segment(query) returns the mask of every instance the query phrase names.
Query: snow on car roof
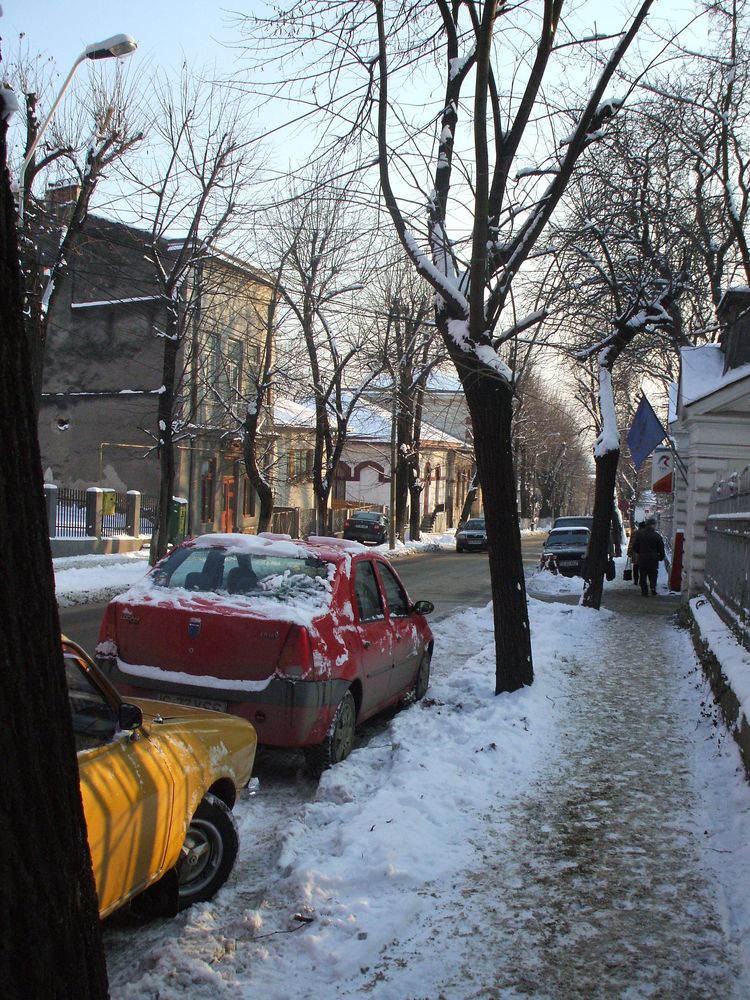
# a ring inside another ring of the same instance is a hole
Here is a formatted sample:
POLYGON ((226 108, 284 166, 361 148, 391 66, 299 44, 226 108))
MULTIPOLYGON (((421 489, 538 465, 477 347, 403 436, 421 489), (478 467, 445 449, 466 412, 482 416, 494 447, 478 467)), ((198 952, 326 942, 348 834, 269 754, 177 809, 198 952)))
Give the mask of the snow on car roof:
POLYGON ((310 556, 310 550, 302 543, 293 542, 290 535, 267 533, 261 533, 257 535, 251 535, 236 533, 209 533, 190 540, 188 544, 196 548, 225 547, 229 552, 255 554, 273 555, 304 559, 310 556))
POLYGON ((306 540, 307 545, 333 550, 337 555, 339 550, 344 551, 357 552, 368 551, 366 546, 355 540, 351 540, 329 536, 314 536, 310 535, 306 540))

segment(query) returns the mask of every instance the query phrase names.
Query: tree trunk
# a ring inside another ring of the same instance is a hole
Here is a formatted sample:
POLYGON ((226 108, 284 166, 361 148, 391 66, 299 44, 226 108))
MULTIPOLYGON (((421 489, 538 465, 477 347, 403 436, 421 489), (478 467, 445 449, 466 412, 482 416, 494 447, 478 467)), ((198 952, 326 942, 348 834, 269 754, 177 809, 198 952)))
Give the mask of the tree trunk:
POLYGON ((392 514, 397 535, 403 542, 404 538, 409 496, 409 486, 412 479, 412 471, 416 464, 415 460, 413 442, 413 418, 408 398, 404 398, 405 391, 403 385, 400 388, 400 403, 396 423, 396 430, 397 436, 396 443, 397 457, 395 475, 395 510, 392 514))
POLYGON ((611 451, 595 458, 595 492, 592 529, 584 569, 585 587, 581 602, 583 606, 599 609, 601 605, 604 578, 609 554, 613 501, 619 457, 619 449, 611 451))
POLYGON ((6 121, 0 123, 0 318, 3 333, 0 339, 0 529, 4 565, 0 580, 0 756, 3 762, 2 829, 2 916, 0 920, 0 981, 4 1000, 70 1000, 104 1000, 108 993, 96 897, 79 788, 77 764, 63 668, 35 416, 36 409, 32 386, 32 345, 23 325, 21 280, 15 226, 15 210, 6 167, 6 121))
POLYGON ((512 387, 498 378, 496 374, 474 366, 462 380, 473 427, 477 474, 482 487, 487 534, 490 575, 493 601, 496 659, 495 694, 514 691, 533 682, 533 672, 529 626, 511 438, 512 406, 512 387))
MULTIPOLYGON (((159 442, 160 484, 156 539, 151 548, 151 558, 152 564, 166 554, 169 538, 169 524, 175 480, 175 463, 173 433, 176 370, 179 345, 177 322, 168 322, 164 345, 162 386, 163 390, 159 396, 157 433, 159 442)), ((175 308, 171 302, 169 309, 175 308)))
POLYGON ((475 472, 463 503, 461 514, 458 523, 460 528, 468 520, 471 515, 471 510, 477 495, 479 487, 479 482, 477 474, 475 472))
POLYGON ((396 466, 395 503, 395 517, 394 524, 397 537, 404 541, 409 494, 409 485, 413 463, 399 449, 396 466))
POLYGON ((409 536, 411 541, 419 541, 421 536, 421 500, 423 489, 420 479, 411 479, 409 487, 409 536))
POLYGON ((274 492, 270 484, 263 474, 257 459, 257 436, 258 416, 257 412, 248 412, 245 419, 243 451, 245 467, 249 483, 255 490, 258 496, 260 505, 258 527, 259 532, 270 530, 274 503, 274 492))

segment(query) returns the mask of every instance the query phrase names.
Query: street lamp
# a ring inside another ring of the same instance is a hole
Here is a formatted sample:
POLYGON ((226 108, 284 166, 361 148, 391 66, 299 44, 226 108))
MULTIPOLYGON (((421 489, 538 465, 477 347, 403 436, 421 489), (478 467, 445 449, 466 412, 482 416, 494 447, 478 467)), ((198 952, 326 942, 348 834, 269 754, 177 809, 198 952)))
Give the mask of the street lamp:
POLYGON ((46 118, 39 129, 31 145, 20 169, 18 184, 19 194, 19 220, 23 221, 24 207, 25 173, 39 143, 66 91, 79 65, 86 60, 95 60, 118 57, 128 55, 135 51, 137 44, 131 36, 124 34, 118 34, 99 42, 88 45, 78 57, 74 63, 54 102, 46 118))

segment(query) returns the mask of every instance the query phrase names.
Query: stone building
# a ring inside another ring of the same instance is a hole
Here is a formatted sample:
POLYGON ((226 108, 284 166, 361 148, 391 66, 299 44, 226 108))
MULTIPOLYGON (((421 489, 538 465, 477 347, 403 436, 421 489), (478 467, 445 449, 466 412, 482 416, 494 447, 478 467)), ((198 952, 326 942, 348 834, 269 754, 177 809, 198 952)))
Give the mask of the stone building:
MULTIPOLYGON (((62 285, 49 320, 39 432, 45 481, 67 487, 99 486, 157 495, 159 486, 157 406, 163 383, 164 334, 169 303, 161 294, 145 234, 138 229, 92 216, 69 267, 69 279, 62 285)), ((238 439, 244 393, 259 367, 263 334, 263 311, 269 293, 262 274, 241 261, 216 252, 194 264, 180 290, 177 308, 185 311, 187 332, 179 352, 177 476, 176 493, 189 500, 191 534, 213 529, 240 530, 253 525, 256 499, 243 474, 238 439)), ((175 252, 180 243, 161 242, 164 253, 175 252)))

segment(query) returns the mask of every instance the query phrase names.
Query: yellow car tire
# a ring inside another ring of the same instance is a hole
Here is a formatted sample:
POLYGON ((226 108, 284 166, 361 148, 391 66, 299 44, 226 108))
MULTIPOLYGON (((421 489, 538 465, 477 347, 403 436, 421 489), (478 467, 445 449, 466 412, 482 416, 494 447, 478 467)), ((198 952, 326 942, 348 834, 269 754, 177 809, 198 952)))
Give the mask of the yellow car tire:
POLYGON ((195 903, 210 900, 228 878, 234 865, 239 845, 239 836, 232 811, 221 799, 208 792, 198 807, 188 828, 180 859, 177 863, 179 910, 183 910, 195 903))

